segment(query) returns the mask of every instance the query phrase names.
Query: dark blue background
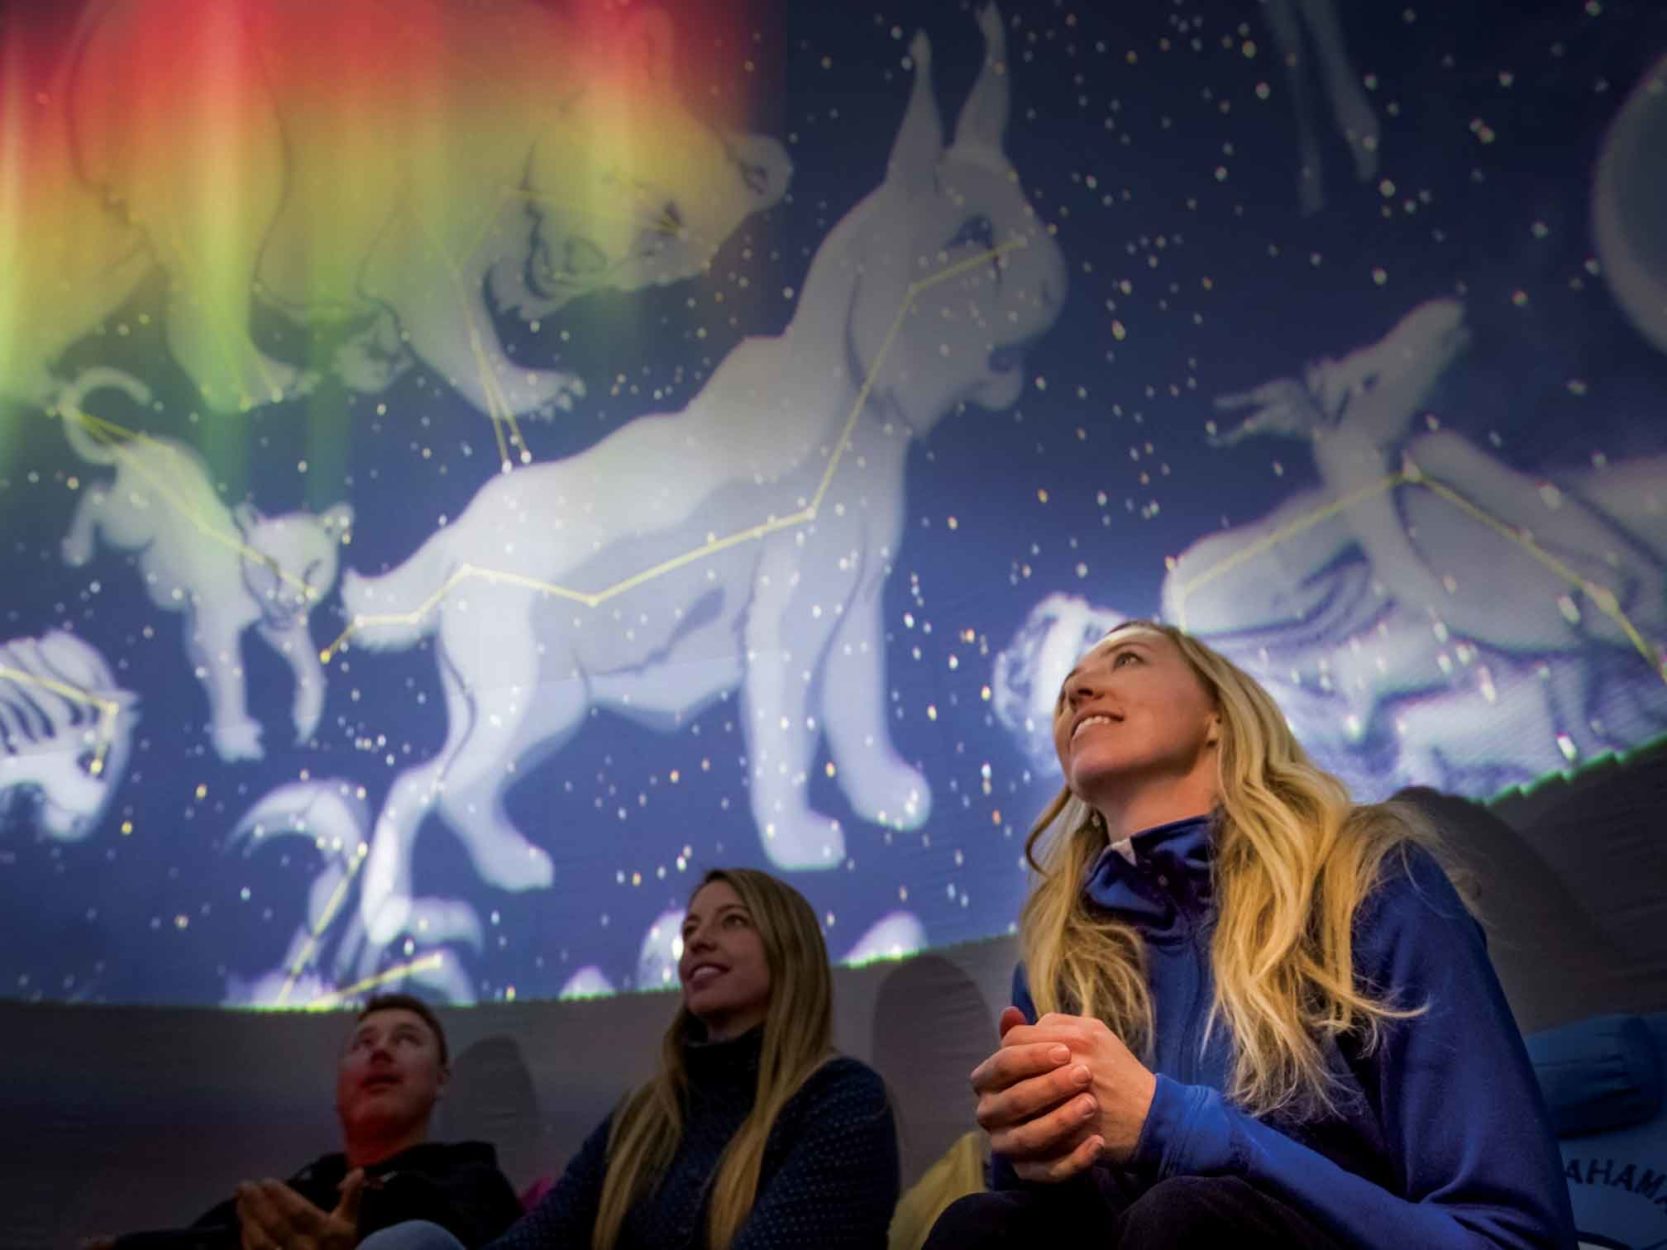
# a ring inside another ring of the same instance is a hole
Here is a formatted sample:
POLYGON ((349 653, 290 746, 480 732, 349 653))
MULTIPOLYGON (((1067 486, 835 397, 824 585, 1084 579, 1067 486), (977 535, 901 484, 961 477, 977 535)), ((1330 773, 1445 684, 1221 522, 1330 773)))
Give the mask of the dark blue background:
MULTIPOLYGON (((1350 52, 1383 126, 1379 185, 1360 185, 1319 95, 1326 207, 1310 217, 1298 212, 1296 120, 1260 5, 1212 0, 1194 5, 1008 3, 1014 111, 1006 146, 1040 213, 1057 224, 1072 283, 1065 314, 1027 358, 1027 394, 1011 412, 953 414, 910 453, 907 536, 885 595, 895 739, 934 784, 934 811, 925 830, 892 834, 852 817, 831 782, 813 786, 813 801, 845 820, 851 864, 791 878, 826 918, 836 952, 889 910, 907 906, 939 945, 1008 931, 1022 896, 1021 839, 1049 790, 980 697, 993 660, 1037 601, 1054 590, 1154 613, 1165 559, 1208 530, 1257 518, 1313 478, 1305 456, 1253 441, 1222 451, 1205 442, 1211 400, 1378 338, 1417 302, 1461 293, 1476 341, 1436 398, 1447 423, 1525 471, 1666 451, 1667 370, 1590 273, 1589 176, 1604 126, 1645 67, 1667 49, 1667 12, 1654 3, 1342 5, 1350 52), (1478 117, 1498 136, 1484 145, 1470 127, 1478 117)), ((319 861, 301 842, 227 855, 224 835, 255 799, 303 771, 361 781, 375 810, 397 770, 433 753, 443 736, 431 652, 352 653, 332 667, 324 728, 313 748, 287 747, 288 676, 261 645, 246 646, 251 708, 266 723, 267 759, 225 766, 206 748, 204 699, 181 648, 181 619, 151 609, 126 558, 103 548, 86 569, 65 568, 57 554, 76 499, 63 480, 79 469, 55 424, 23 412, 15 459, 0 468, 0 639, 67 627, 98 645, 143 700, 134 758, 105 828, 78 845, 48 842, 15 806, 0 825, 0 996, 208 1004, 280 959, 319 861)), ((587 299, 532 332, 507 317, 498 326, 523 361, 576 368, 592 385, 575 414, 524 428, 537 459, 571 455, 640 413, 679 408, 742 335, 780 330, 813 251, 829 227, 878 182, 909 90, 902 59, 916 27, 932 37, 939 101, 951 121, 983 55, 972 17, 957 5, 920 3, 879 10, 799 3, 759 17, 752 47, 710 49, 716 65, 756 62, 753 126, 785 140, 796 164, 788 199, 733 237, 705 278, 657 291, 587 299)), ((557 858, 554 888, 521 897, 474 888, 489 945, 468 961, 480 995, 552 995, 581 963, 627 982, 651 918, 683 901, 696 868, 764 861, 745 803, 742 738, 731 698, 676 735, 655 734, 604 714, 511 792, 512 817, 557 858), (694 850, 689 874, 672 865, 685 843, 694 850)), ((308 399, 255 411, 218 439, 184 420, 190 387, 168 362, 154 324, 125 337, 94 336, 70 361, 125 363, 174 401, 142 423, 205 449, 233 500, 249 492, 267 512, 351 499, 359 517, 346 565, 372 571, 415 550, 441 513, 455 516, 496 466, 486 419, 418 370, 381 397, 352 397, 328 383, 308 399)), ((452 892, 474 875, 455 839, 431 829, 418 844, 417 888, 452 892)), ((261 335, 275 355, 305 351, 292 329, 271 321, 261 335)), ((321 645, 340 628, 335 596, 313 618, 321 645)), ((152 289, 123 318, 160 302, 152 289)))

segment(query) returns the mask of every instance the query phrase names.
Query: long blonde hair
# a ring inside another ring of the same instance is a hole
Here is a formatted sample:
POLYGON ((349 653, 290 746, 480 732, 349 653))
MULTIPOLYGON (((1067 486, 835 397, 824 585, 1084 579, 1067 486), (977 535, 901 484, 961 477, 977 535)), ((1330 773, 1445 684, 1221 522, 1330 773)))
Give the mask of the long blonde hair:
MULTIPOLYGON (((832 1053, 832 981, 825 945, 814 912, 799 892, 764 872, 732 867, 708 871, 695 891, 717 880, 733 887, 761 936, 770 978, 770 994, 764 1024, 755 1100, 751 1110, 725 1148, 708 1188, 707 1246, 712 1250, 728 1250, 755 1203, 765 1143, 781 1109, 832 1053)), ((658 1074, 629 1096, 612 1121, 603 1189, 591 1240, 592 1250, 613 1250, 629 1208, 652 1192, 674 1156, 683 1131, 683 1103, 688 1084, 683 1045, 701 1029, 686 1007, 681 1007, 662 1040, 658 1074)))
MULTIPOLYGON (((1386 857, 1411 843, 1433 848, 1433 835, 1417 814, 1396 804, 1354 806, 1342 782, 1312 764, 1268 692, 1229 660, 1183 632, 1158 622, 1131 621, 1121 625, 1159 632, 1173 642, 1213 700, 1221 724, 1211 871, 1217 916, 1210 948, 1215 987, 1208 1025, 1226 1027, 1234 1053, 1228 1096, 1252 1113, 1306 1115, 1334 1106, 1337 1089, 1325 1057, 1324 1041, 1352 1034, 1366 1053, 1379 1044, 1386 1023, 1418 1013, 1420 1005, 1395 1003, 1355 981, 1351 932, 1356 911, 1384 872, 1386 857)), ((1045 810, 1027 839, 1026 856, 1039 876, 1021 914, 1020 946, 1037 1009, 1098 1016, 1138 1054, 1151 1058, 1153 1019, 1143 939, 1132 926, 1089 908, 1082 893, 1084 876, 1107 842, 1105 828, 1091 808, 1065 787, 1045 810)))

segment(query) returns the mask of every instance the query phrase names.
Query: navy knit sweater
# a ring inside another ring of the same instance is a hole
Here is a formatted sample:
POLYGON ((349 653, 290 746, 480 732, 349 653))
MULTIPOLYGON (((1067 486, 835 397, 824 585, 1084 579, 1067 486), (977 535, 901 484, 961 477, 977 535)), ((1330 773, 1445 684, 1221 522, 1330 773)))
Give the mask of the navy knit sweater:
MULTIPOLYGON (((1120 1177, 1106 1177, 1102 1187, 1126 1193, 1175 1176, 1238 1176, 1301 1210, 1342 1243, 1359 1250, 1568 1250, 1574 1246, 1572 1219, 1556 1147, 1526 1053, 1486 953, 1482 934, 1434 858, 1416 847, 1395 858, 1355 918, 1354 959, 1357 978, 1403 1007, 1424 1008, 1423 1014, 1390 1024, 1385 1041, 1369 1055, 1349 1039, 1329 1046, 1328 1059, 1343 1097, 1336 1115, 1270 1125, 1224 1099, 1232 1057, 1220 1026, 1205 1040, 1204 1025, 1214 991, 1209 952, 1213 923, 1209 819, 1201 816, 1136 834, 1128 856, 1108 847, 1084 880, 1087 899, 1144 934, 1154 1010, 1156 1093, 1133 1158, 1120 1177)), ((1014 1002, 1034 1021, 1035 1009, 1020 970, 1014 1002)))
MULTIPOLYGON (((819 1250, 883 1250, 899 1187, 899 1164, 893 1119, 881 1079, 869 1067, 849 1058, 834 1058, 813 1074, 782 1110, 767 1140, 755 1203, 731 1250, 813 1247, 819 1250)), ((690 1045, 684 1050, 689 1082, 683 1138, 659 1184, 626 1215, 617 1250, 697 1250, 706 1246, 707 1199, 724 1148, 745 1119, 755 1100, 762 1029, 732 1041, 690 1045)), ((588 1248, 602 1193, 610 1118, 592 1133, 543 1202, 490 1246, 490 1250, 580 1250, 588 1248)))

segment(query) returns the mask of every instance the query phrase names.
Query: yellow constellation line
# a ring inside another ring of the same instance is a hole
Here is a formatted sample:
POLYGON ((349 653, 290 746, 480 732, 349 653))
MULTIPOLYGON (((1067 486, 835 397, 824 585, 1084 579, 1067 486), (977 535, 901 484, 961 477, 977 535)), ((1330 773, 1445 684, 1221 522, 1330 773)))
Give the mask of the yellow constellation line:
MULTIPOLYGON (((454 293, 462 310, 471 353, 486 401, 502 468, 507 471, 513 467, 509 448, 516 447, 521 464, 531 463, 531 455, 511 407, 488 360, 475 305, 464 277, 463 264, 481 249, 507 203, 516 199, 546 204, 572 212, 634 225, 641 217, 611 212, 599 205, 579 203, 520 187, 500 187, 497 198, 482 216, 474 237, 456 258, 447 252, 428 221, 412 212, 412 219, 445 263, 454 293)), ((673 226, 667 223, 664 232, 675 237, 703 241, 703 235, 681 224, 673 226)), ((647 204, 647 196, 638 189, 637 198, 647 204)))
POLYGON ((358 630, 385 624, 416 624, 463 582, 478 578, 501 584, 516 585, 593 608, 640 585, 735 546, 814 521, 848 446, 855 426, 897 334, 917 298, 927 290, 970 269, 986 265, 1012 249, 1029 245, 1022 236, 946 267, 924 279, 912 282, 856 395, 827 466, 809 504, 789 515, 767 519, 708 541, 688 551, 630 575, 598 591, 585 591, 510 572, 464 563, 414 611, 356 616, 335 640, 320 652, 321 661, 329 663, 358 630))
POLYGON ((102 774, 109 747, 113 739, 115 718, 123 711, 120 701, 103 697, 82 688, 0 664, 0 680, 43 689, 76 703, 96 709, 99 715, 96 731, 94 756, 87 767, 94 777, 102 774))
POLYGON ((322 995, 308 1002, 305 1007, 310 1010, 327 1010, 356 995, 418 972, 436 969, 445 965, 445 951, 435 951, 402 964, 390 967, 376 974, 349 985, 322 995))
MULTIPOLYGON (((514 414, 488 362, 479 322, 470 301, 460 262, 447 253, 425 219, 412 215, 445 263, 457 298, 464 311, 470 348, 488 404, 501 466, 511 468, 510 445, 519 449, 519 462, 528 464, 532 458, 514 414)), ((310 603, 319 597, 318 590, 233 536, 219 518, 207 518, 144 465, 132 457, 123 458, 131 468, 205 536, 251 560, 268 566, 275 576, 296 588, 310 603)), ((142 431, 132 430, 78 408, 58 407, 59 415, 76 420, 92 435, 122 456, 119 439, 134 439, 157 444, 157 440, 142 431)), ((465 260, 485 244, 487 233, 506 202, 518 195, 593 215, 608 216, 603 210, 513 188, 503 188, 489 213, 483 215, 481 229, 463 255, 465 260)), ((218 328, 215 341, 230 365, 229 336, 218 328)), ((266 374, 273 399, 281 397, 276 381, 266 374)), ((267 372, 264 361, 257 353, 256 360, 263 373, 267 372)), ((675 233, 681 236, 691 233, 680 226, 675 233)))
POLYGON ((287 970, 285 980, 276 1001, 279 1007, 285 1006, 299 978, 310 963, 324 934, 328 929, 346 898, 350 887, 368 854, 368 845, 361 841, 357 846, 347 870, 327 901, 319 920, 311 929, 302 948, 287 970))
MULTIPOLYGON (((515 420, 514 414, 488 362, 477 316, 462 272, 461 261, 452 257, 446 250, 428 222, 416 214, 411 217, 445 265, 463 316, 470 350, 488 406, 488 415, 491 422, 502 469, 511 468, 509 445, 519 446, 521 463, 527 463, 531 457, 515 420), (506 427, 509 435, 507 446, 505 437, 506 427)), ((484 218, 478 241, 463 253, 465 261, 484 243, 488 226, 496 220, 506 197, 501 196, 484 218)))
MULTIPOLYGON (((295 587, 310 602, 318 599, 319 591, 263 553, 239 540, 220 517, 207 517, 145 463, 125 450, 121 439, 139 440, 167 450, 167 445, 141 431, 134 431, 74 406, 59 405, 55 408, 61 419, 77 421, 92 438, 109 447, 122 461, 123 465, 137 474, 167 503, 205 537, 238 553, 241 557, 265 566, 279 579, 295 587)), ((94 776, 101 773, 113 738, 115 719, 123 711, 120 701, 105 699, 75 687, 0 666, 0 678, 35 685, 99 710, 95 753, 89 767, 94 776)))
POLYGON ((1420 477, 1418 481, 1439 496, 1502 535, 1516 542, 1530 555, 1554 573, 1583 592, 1601 611, 1618 625, 1634 647, 1663 681, 1667 684, 1667 658, 1656 652, 1621 608, 1613 590, 1584 578, 1565 563, 1538 546, 1526 532, 1514 529, 1438 480, 1420 477))
POLYGON ((1403 472, 1386 476, 1378 481, 1298 516, 1262 538, 1234 552, 1206 569, 1193 579, 1180 584, 1177 594, 1177 625, 1184 631, 1187 627, 1185 603, 1192 592, 1329 518, 1357 504, 1413 480, 1403 472))
MULTIPOLYGON (((207 319, 212 328, 212 339, 222 363, 232 376, 237 374, 236 362, 240 352, 233 342, 234 334, 231 326, 247 324, 247 312, 242 316, 211 316, 207 319)), ((276 401, 283 398, 283 391, 269 367, 263 354, 258 349, 253 352, 252 357, 266 387, 269 400, 276 401)), ((176 229, 168 234, 176 260, 188 254, 188 249, 182 246, 182 235, 176 229)), ((239 382, 237 400, 244 411, 253 406, 255 400, 239 382)))
MULTIPOLYGON (((487 361, 487 350, 463 280, 462 265, 444 251, 425 219, 415 218, 447 265, 458 300, 462 304, 468 329, 468 343, 485 393, 500 462, 506 468, 510 467, 510 447, 520 448, 520 463, 533 460, 512 409, 487 361), (502 434, 508 429, 508 441, 502 434)), ((234 536, 220 517, 206 517, 140 462, 128 460, 131 469, 205 537, 271 569, 274 576, 291 585, 311 603, 321 596, 317 589, 234 536)), ((636 220, 621 214, 616 217, 596 205, 585 205, 513 187, 501 188, 491 210, 483 216, 480 231, 462 256, 467 258, 485 245, 487 234, 506 203, 518 197, 615 220, 636 220)), ((64 404, 57 408, 60 417, 72 418, 99 441, 111 446, 126 437, 159 445, 157 438, 64 404)), ((678 237, 701 237, 684 226, 671 231, 678 237)), ((228 337, 216 340, 222 349, 227 347, 228 337)), ((273 398, 278 398, 277 383, 272 382, 273 398)))
POLYGON ((241 541, 222 517, 207 515, 184 499, 176 489, 124 449, 120 440, 125 438, 149 443, 165 450, 173 449, 142 431, 134 431, 76 408, 58 407, 60 418, 75 420, 94 438, 112 449, 116 455, 205 537, 238 553, 241 557, 266 567, 278 578, 296 588, 309 602, 318 599, 320 592, 295 574, 279 566, 272 558, 241 541))
POLYGON ((1557 576, 1587 596, 1600 612, 1612 619, 1656 674, 1667 684, 1667 658, 1656 651, 1622 609, 1612 589, 1586 579, 1560 559, 1541 548, 1525 530, 1512 527, 1448 485, 1424 473, 1416 464, 1408 460, 1406 468, 1299 516, 1260 539, 1221 560, 1178 588, 1177 625, 1186 629, 1185 605, 1187 597, 1198 588, 1299 534, 1365 500, 1402 486, 1422 486, 1515 544, 1557 576))

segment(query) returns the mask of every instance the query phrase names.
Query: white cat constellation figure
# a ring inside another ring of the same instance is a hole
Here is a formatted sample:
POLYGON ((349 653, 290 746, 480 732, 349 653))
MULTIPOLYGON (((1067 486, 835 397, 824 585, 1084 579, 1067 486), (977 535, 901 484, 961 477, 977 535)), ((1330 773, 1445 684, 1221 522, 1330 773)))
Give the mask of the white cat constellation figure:
POLYGON ((296 682, 292 716, 298 741, 310 739, 323 713, 325 678, 308 629, 308 615, 335 582, 339 547, 352 523, 352 506, 341 503, 316 516, 302 511, 267 519, 246 503, 229 510, 211 485, 206 467, 194 451, 172 440, 124 431, 81 411, 87 393, 113 387, 140 404, 150 403, 150 392, 134 379, 111 368, 92 368, 61 393, 56 405, 69 444, 85 462, 116 467, 114 479, 86 485, 61 549, 65 562, 77 568, 91 560, 98 535, 112 547, 132 552, 148 595, 158 608, 186 614, 186 649, 209 698, 211 739, 217 755, 225 761, 261 758, 261 726, 246 711, 240 637, 250 626, 288 665, 296 682))
POLYGON ((384 942, 429 914, 410 897, 412 847, 424 816, 435 807, 489 884, 510 890, 543 887, 553 878, 550 858, 509 822, 503 796, 520 771, 561 746, 598 705, 669 730, 736 687, 741 688, 751 810, 770 860, 784 868, 835 867, 845 856, 840 823, 810 808, 805 782, 825 739, 844 796, 862 819, 916 828, 929 812, 928 782, 896 753, 887 728, 881 593, 902 536, 907 445, 964 402, 998 410, 1014 404, 1024 386, 1018 350, 1055 321, 1066 289, 1063 257, 1024 196, 1002 146, 1009 105, 1003 29, 993 5, 979 12, 987 58, 946 148, 931 88, 927 39, 916 36, 913 92, 882 184, 836 224, 813 258, 794 319, 779 336, 744 340, 683 412, 640 417, 581 454, 489 481, 463 514, 381 578, 343 577, 351 646, 405 648, 432 634, 450 730, 439 754, 398 777, 376 822, 359 905, 372 942, 384 942))

